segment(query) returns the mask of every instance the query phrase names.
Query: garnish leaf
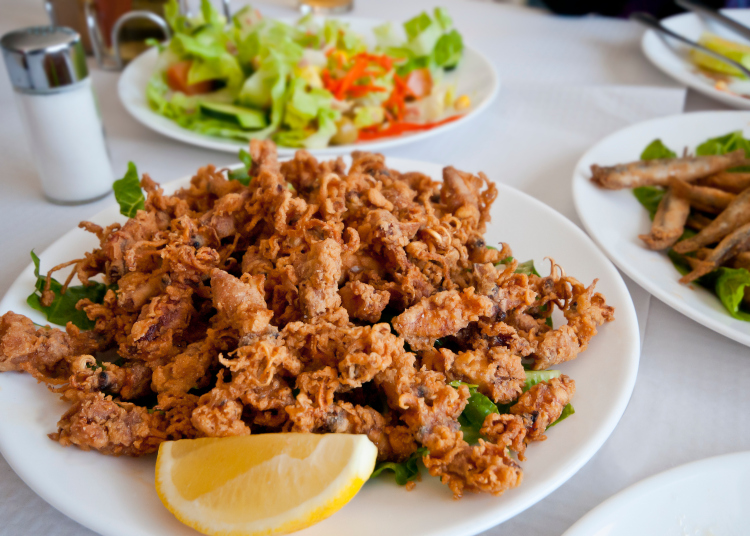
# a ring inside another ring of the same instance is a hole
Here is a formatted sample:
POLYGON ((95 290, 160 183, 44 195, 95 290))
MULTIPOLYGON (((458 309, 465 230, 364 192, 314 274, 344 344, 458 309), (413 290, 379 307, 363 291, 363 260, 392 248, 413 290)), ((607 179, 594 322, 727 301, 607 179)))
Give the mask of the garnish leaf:
POLYGON ((144 210, 145 206, 145 197, 141 188, 137 168, 133 162, 129 162, 127 171, 124 177, 114 182, 113 187, 115 197, 120 207, 120 213, 126 217, 131 218, 135 216, 138 210, 144 210))
POLYGON ((572 405, 569 402, 564 408, 559 418, 548 426, 547 425, 547 430, 553 426, 554 426, 576 412, 572 405))
POLYGON ((534 386, 542 382, 548 381, 561 375, 561 371, 557 370, 525 370, 526 378, 525 385, 523 391, 526 392, 534 386))
MULTIPOLYGON (((725 135, 709 139, 696 148, 696 155, 700 156, 709 155, 722 155, 739 149, 743 149, 747 157, 750 157, 750 140, 744 137, 742 131, 738 130, 725 135)), ((750 171, 750 166, 741 166, 736 168, 733 168, 729 171, 740 171, 745 172, 750 171)))
POLYGON ((467 404, 459 418, 459 422, 462 426, 465 440, 470 443, 475 443, 480 437, 479 433, 486 417, 491 413, 500 413, 498 406, 488 397, 478 392, 477 385, 467 383, 459 381, 453 381, 448 384, 455 388, 465 384, 469 388, 470 396, 467 404))
POLYGON ((35 290, 27 299, 27 304, 34 309, 43 313, 49 322, 55 324, 63 326, 69 321, 83 330, 91 330, 96 323, 89 319, 84 311, 75 308, 79 300, 87 298, 96 303, 101 303, 108 289, 107 285, 93 281, 87 286, 80 285, 76 286, 70 286, 62 293, 62 284, 53 278, 50 285, 50 290, 54 293, 55 297, 50 306, 46 307, 40 302, 46 279, 40 275, 40 260, 33 250, 31 255, 35 268, 34 273, 36 277, 35 290))
POLYGON ((659 204, 665 194, 664 190, 660 188, 652 186, 643 186, 632 189, 633 193, 637 200, 645 207, 649 214, 651 220, 654 219, 659 204))
POLYGON ((404 462, 378 462, 370 478, 374 478, 386 470, 394 471, 397 484, 402 485, 406 485, 409 481, 413 481, 419 478, 420 474, 420 470, 418 464, 422 457, 429 454, 429 450, 425 447, 420 447, 404 462))
POLYGON ((515 273, 519 273, 528 275, 532 275, 540 276, 540 274, 536 271, 533 260, 529 260, 522 263, 518 264, 517 269, 516 267, 515 273))
POLYGON ((746 269, 742 268, 736 269, 723 267, 717 270, 719 273, 715 283, 715 292, 729 313, 736 319, 746 321, 750 321, 750 313, 741 310, 740 307, 743 301, 746 289, 750 286, 750 272, 746 269))
POLYGON ((640 157, 641 160, 647 160, 660 159, 673 158, 677 157, 676 153, 667 148, 660 139, 655 139, 645 148, 640 157))
POLYGON ((229 171, 228 176, 229 180, 235 180, 248 187, 252 179, 249 174, 252 164, 252 156, 244 149, 240 149, 238 157, 245 167, 229 171))

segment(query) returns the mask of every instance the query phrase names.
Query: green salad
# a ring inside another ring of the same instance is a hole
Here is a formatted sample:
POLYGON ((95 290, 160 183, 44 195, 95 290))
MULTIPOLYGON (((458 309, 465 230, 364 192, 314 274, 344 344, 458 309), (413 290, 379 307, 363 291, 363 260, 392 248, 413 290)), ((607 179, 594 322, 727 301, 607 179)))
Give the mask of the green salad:
POLYGON ((471 105, 469 97, 456 95, 454 87, 443 81, 443 73, 458 66, 463 54, 463 40, 444 8, 437 8, 431 13, 423 12, 403 24, 403 31, 388 22, 373 29, 375 46, 370 46, 344 22, 332 18, 322 22, 308 15, 292 24, 265 18, 250 6, 243 7, 228 21, 213 8, 208 0, 202 0, 200 15, 189 18, 180 13, 177 0, 170 0, 165 8, 166 18, 174 33, 169 45, 160 47, 157 69, 146 89, 148 105, 157 113, 194 132, 213 137, 243 141, 268 137, 281 146, 314 149, 336 144, 349 144, 430 129, 459 118, 471 105))

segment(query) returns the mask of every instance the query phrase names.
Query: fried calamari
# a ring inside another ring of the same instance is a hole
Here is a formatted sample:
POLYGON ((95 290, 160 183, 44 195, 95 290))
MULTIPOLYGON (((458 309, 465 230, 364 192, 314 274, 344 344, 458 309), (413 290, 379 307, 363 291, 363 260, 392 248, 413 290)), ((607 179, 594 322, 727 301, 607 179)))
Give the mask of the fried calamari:
POLYGON ((169 196, 146 175, 141 184, 147 193, 146 208, 125 223, 104 228, 84 221, 82 227, 97 235, 101 246, 74 263, 73 271, 84 284, 97 275, 110 287, 100 304, 83 299, 78 305, 96 325, 92 330, 38 328, 27 318, 8 311, 0 321, 0 371, 24 371, 47 383, 71 405, 50 437, 63 444, 114 455, 144 455, 155 451, 163 440, 276 432, 345 433, 366 434, 378 448, 380 460, 402 462, 425 446, 424 464, 459 497, 466 490, 499 494, 521 483, 522 471, 515 458, 522 459, 528 443, 545 439, 545 429, 559 418, 576 387, 565 375, 525 390, 526 367, 539 370, 575 358, 614 312, 601 295, 566 274, 553 262, 550 276, 521 273, 509 247, 487 248, 483 237, 497 189, 482 173, 477 176, 446 167, 442 183, 416 172, 403 173, 388 168, 382 155, 355 153, 348 171, 342 159, 320 162, 302 150, 289 162, 279 163, 272 143, 253 141, 250 186, 244 186, 210 165, 199 170, 188 186, 169 196), (477 445, 466 442, 459 420, 470 399, 469 383, 497 404, 510 405, 510 413, 488 415, 477 445), (549 320, 555 307, 568 322, 554 330, 549 320))

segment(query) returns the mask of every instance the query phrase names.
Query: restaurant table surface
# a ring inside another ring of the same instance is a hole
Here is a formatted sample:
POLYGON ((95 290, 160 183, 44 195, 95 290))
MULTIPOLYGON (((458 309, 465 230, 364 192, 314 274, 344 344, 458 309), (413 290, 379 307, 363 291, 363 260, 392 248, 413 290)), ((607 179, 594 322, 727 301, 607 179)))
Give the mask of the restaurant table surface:
MULTIPOLYGON (((566 18, 553 16, 539 10, 480 0, 442 0, 467 42, 492 59, 500 74, 503 86, 496 102, 479 117, 447 134, 387 151, 386 155, 448 164, 474 171, 484 170, 492 179, 512 185, 538 198, 580 225, 574 210, 570 184, 574 165, 584 151, 604 136, 636 121, 686 111, 727 109, 678 85, 651 66, 640 52, 641 29, 631 22, 596 17, 566 18)), ((574 476, 554 492, 514 518, 483 533, 487 535, 559 536, 584 514, 615 493, 648 476, 691 461, 750 448, 750 427, 741 423, 750 410, 750 357, 747 347, 723 337, 677 313, 625 278, 634 300, 641 330, 642 351, 637 382, 629 405, 616 429, 597 454, 574 476)), ((115 202, 112 197, 77 207, 56 206, 44 201, 34 168, 33 159, 24 137, 5 68, 0 76, 0 222, 2 251, 0 293, 4 293, 29 261, 29 249, 41 251, 78 222, 115 202)), ((188 175, 205 163, 227 164, 234 160, 231 155, 191 147, 153 133, 132 119, 120 104, 116 90, 118 74, 100 71, 91 63, 91 72, 108 138, 115 175, 122 175, 129 159, 162 183, 188 175)), ((23 483, 0 456, 0 535, 45 534, 51 536, 89 535, 94 533, 54 510, 23 483)), ((399 21, 435 5, 435 1, 357 0, 353 15, 399 21)), ((46 22, 41 0, 0 0, 0 33, 46 22)), ((293 16, 294 1, 254 2, 267 16, 293 16)))

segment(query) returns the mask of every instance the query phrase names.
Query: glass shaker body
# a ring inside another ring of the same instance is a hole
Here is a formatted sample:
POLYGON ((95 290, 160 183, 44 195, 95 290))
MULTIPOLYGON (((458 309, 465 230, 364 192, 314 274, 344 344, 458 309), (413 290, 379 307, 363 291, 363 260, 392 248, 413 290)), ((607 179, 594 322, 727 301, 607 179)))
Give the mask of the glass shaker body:
POLYGON ((45 196, 52 202, 64 204, 85 203, 102 197, 111 192, 114 178, 105 142, 103 129, 90 80, 86 79, 56 92, 46 93, 32 93, 15 90, 15 97, 18 109, 22 118, 33 161, 38 172, 45 196))
POLYGON ((0 38, 0 46, 30 146, 32 159, 38 171, 45 195, 50 201, 67 204, 83 203, 102 197, 111 191, 114 179, 105 142, 103 129, 86 64, 85 53, 78 33, 66 27, 40 26, 13 31, 0 38))

